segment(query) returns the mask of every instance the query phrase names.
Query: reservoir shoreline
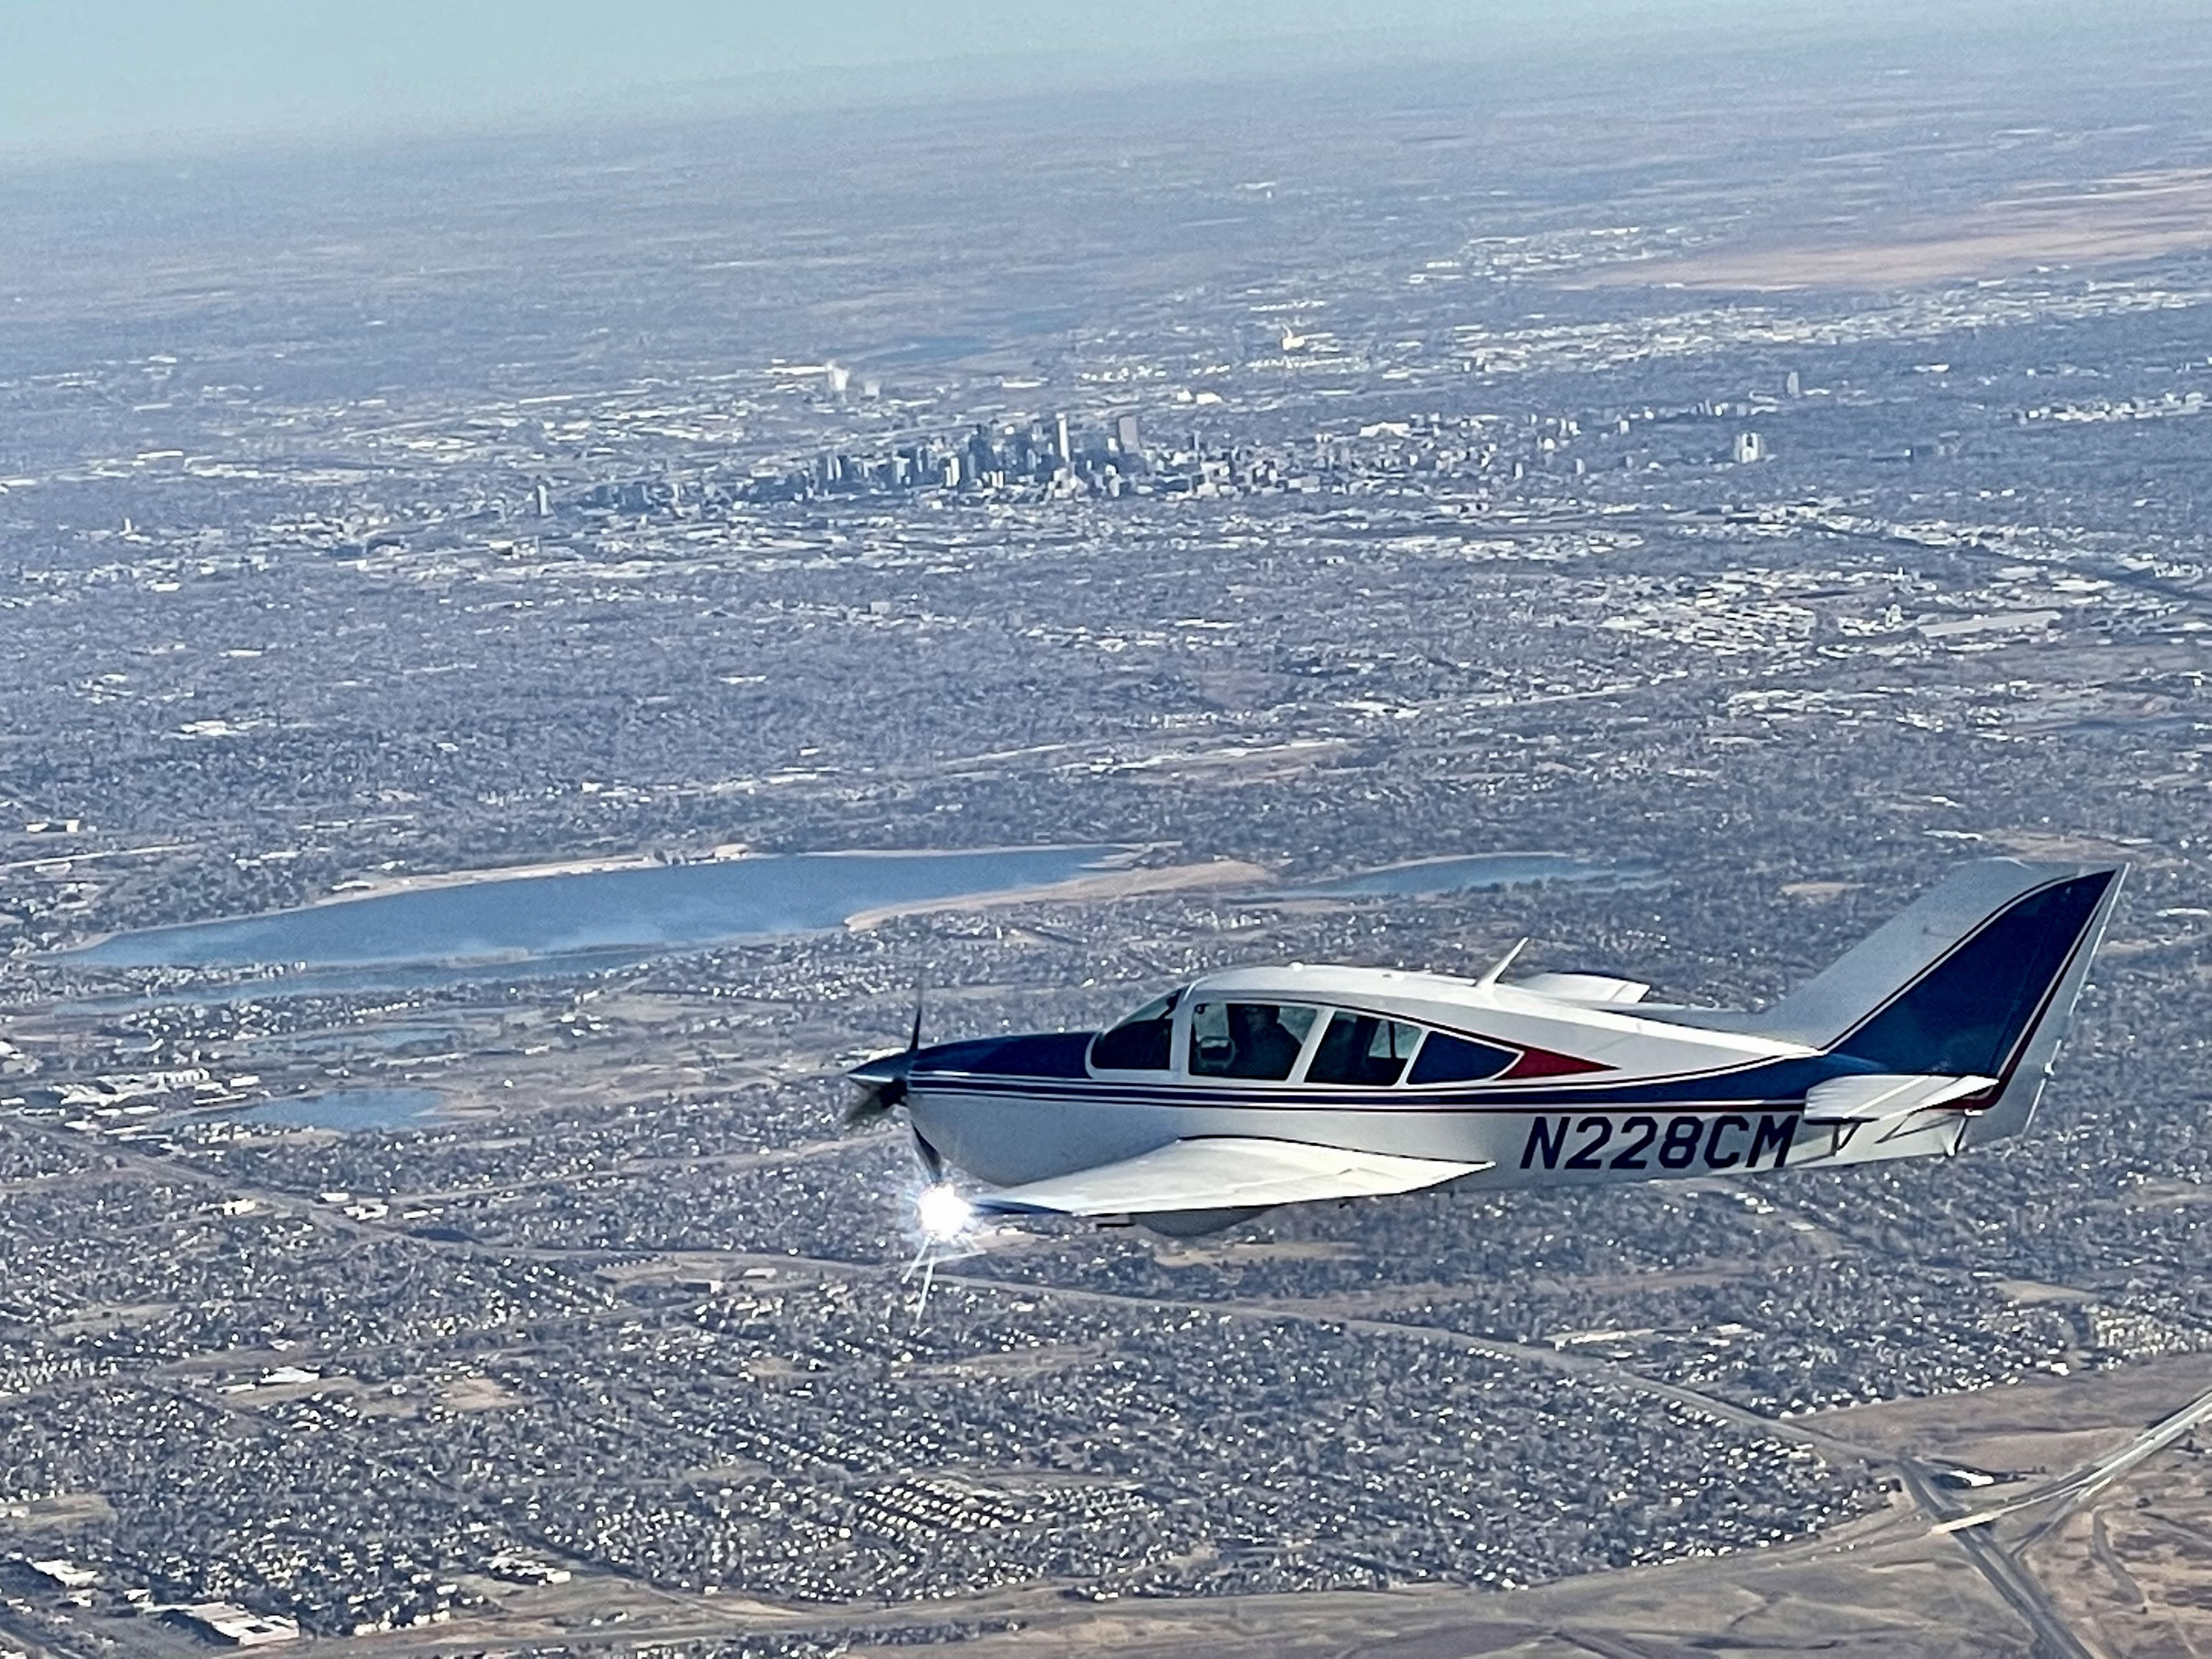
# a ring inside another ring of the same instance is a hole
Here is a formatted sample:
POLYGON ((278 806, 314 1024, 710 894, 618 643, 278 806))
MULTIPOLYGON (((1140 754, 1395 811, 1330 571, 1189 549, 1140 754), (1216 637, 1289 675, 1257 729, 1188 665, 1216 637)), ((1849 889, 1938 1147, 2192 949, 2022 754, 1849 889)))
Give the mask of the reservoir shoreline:
POLYGON ((356 884, 286 909, 109 934, 57 954, 58 959, 95 969, 273 969, 292 986, 415 982, 507 969, 535 977, 558 964, 615 963, 836 931, 863 932, 901 917, 965 913, 1026 904, 1093 905, 1170 894, 1237 893, 1250 902, 1416 901, 1459 891, 1553 882, 1643 884, 1657 873, 1649 863, 1538 852, 1443 854, 1281 888, 1279 872, 1253 860, 1224 858, 1139 867, 1137 860, 1164 848, 1145 843, 1065 843, 1042 847, 759 853, 732 842, 703 856, 672 861, 645 853, 402 876, 356 884))

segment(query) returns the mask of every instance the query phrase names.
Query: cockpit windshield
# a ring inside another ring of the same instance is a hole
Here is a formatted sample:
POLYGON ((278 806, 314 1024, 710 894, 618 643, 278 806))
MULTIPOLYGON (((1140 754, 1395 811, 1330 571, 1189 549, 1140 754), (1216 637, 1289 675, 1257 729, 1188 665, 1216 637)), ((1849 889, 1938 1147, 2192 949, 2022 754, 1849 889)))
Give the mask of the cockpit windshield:
POLYGON ((1201 1001, 1192 1005, 1188 1070, 1192 1075, 1278 1081, 1289 1078, 1317 1017, 1317 1010, 1305 1006, 1201 1001))
POLYGON ((1089 1060, 1095 1069, 1124 1071, 1166 1071, 1171 1066, 1173 1015, 1182 994, 1182 987, 1141 1006, 1122 1022, 1093 1039, 1089 1060))

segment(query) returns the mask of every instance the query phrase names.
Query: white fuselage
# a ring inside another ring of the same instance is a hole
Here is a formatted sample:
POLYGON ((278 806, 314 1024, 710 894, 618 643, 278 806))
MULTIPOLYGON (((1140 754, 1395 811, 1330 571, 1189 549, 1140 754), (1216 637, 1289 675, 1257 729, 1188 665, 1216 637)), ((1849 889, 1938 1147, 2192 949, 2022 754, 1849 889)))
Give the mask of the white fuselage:
POLYGON ((1181 990, 1144 1066, 1099 1065, 1104 1045, 1085 1034, 954 1044, 918 1052, 906 1074, 906 1103, 917 1133, 950 1165, 994 1185, 1013 1186, 1133 1157, 1177 1140, 1222 1136, 1277 1139, 1488 1167, 1457 1184, 1478 1187, 1568 1184, 1772 1169, 1790 1159, 1809 1087, 1851 1067, 1797 1044, 1674 1023, 1632 1006, 1642 988, 1559 975, 1559 990, 1381 970, 1291 966, 1218 974, 1181 990), (1237 1064, 1225 1039, 1210 1056, 1204 1029, 1224 1008, 1275 1009, 1277 1051, 1245 1070, 1281 1071, 1279 1076, 1223 1075, 1237 1064), (1377 1034, 1358 1059, 1369 1075, 1352 1081, 1329 1031, 1340 1016, 1377 1034), (1455 1061, 1424 1060, 1448 1049, 1455 1061))

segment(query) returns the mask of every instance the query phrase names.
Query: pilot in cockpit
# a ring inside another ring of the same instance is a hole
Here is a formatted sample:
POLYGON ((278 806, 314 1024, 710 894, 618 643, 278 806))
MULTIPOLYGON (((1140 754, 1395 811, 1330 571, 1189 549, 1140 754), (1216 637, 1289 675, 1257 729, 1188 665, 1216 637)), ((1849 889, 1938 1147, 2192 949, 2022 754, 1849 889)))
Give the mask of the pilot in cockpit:
POLYGON ((1303 1046, 1300 1037, 1285 1025, 1275 1006, 1265 1004, 1230 1003, 1226 1011, 1233 1057, 1230 1068, 1231 1075, 1260 1078, 1287 1078, 1303 1046))

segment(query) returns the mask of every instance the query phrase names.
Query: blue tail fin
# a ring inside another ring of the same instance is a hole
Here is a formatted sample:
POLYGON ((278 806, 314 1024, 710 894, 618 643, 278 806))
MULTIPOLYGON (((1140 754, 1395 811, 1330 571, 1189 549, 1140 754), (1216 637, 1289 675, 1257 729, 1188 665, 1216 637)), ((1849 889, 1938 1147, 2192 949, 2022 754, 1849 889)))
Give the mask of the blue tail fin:
POLYGON ((2120 875, 2115 868, 2058 877, 2012 900, 1843 1035, 1833 1049, 1887 1073, 2007 1077, 2039 1019, 2049 1012, 2051 998, 2120 875))
POLYGON ((2032 1115, 2124 876, 2124 866, 2040 864, 1993 859, 1964 866, 1816 977, 1743 1027, 1863 1061, 1875 1071, 1901 1075, 1984 1076, 2000 1080, 1978 1111, 1967 1139, 1984 1142, 2020 1132, 2032 1115))

